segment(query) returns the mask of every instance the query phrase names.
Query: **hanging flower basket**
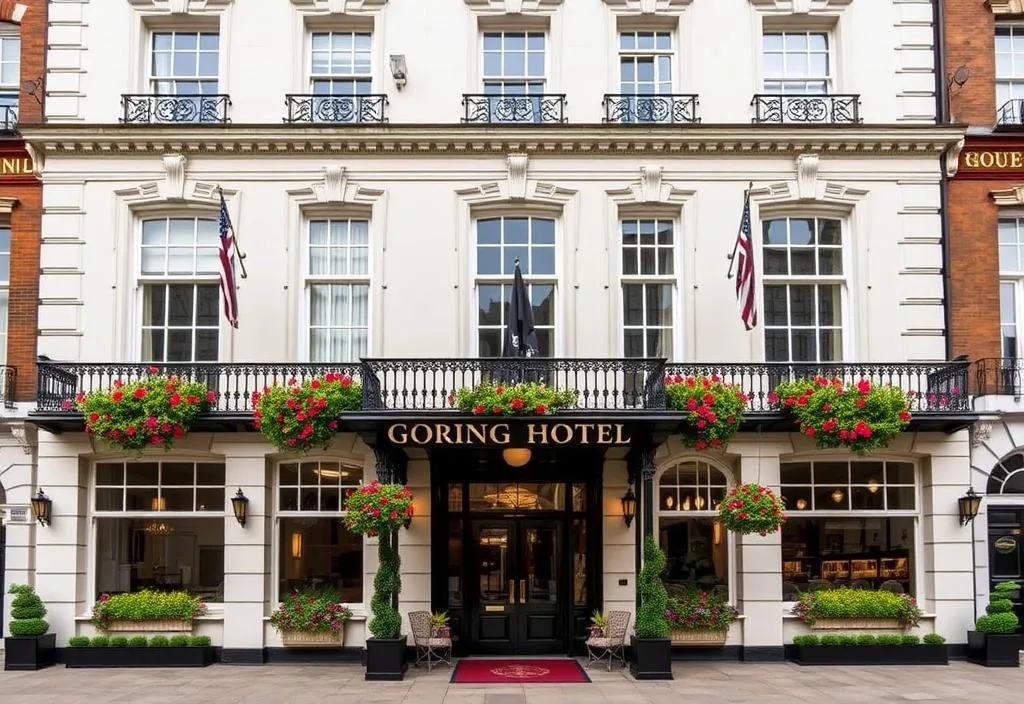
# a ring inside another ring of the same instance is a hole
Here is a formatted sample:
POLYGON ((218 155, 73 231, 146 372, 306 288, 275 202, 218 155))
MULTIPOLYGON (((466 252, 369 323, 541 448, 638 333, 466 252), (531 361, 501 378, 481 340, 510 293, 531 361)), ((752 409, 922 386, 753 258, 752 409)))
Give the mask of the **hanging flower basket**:
POLYGON ((300 383, 292 377, 285 386, 265 387, 262 393, 254 392, 252 396, 254 407, 254 424, 268 441, 282 451, 308 452, 316 448, 324 448, 331 442, 338 430, 338 418, 340 414, 360 409, 362 402, 362 387, 347 375, 330 373, 322 377, 308 379, 300 383))
POLYGON ((762 536, 777 532, 788 518, 784 513, 784 501, 768 488, 756 483, 748 483, 730 489, 720 505, 719 512, 720 520, 726 528, 734 532, 744 534, 758 534, 762 536))
POLYGON ((392 533, 402 527, 406 520, 413 518, 413 497, 408 487, 400 484, 382 484, 376 480, 348 493, 345 499, 345 508, 347 514, 344 520, 347 528, 354 533, 371 537, 392 533))
POLYGON ((462 388, 448 397, 449 404, 464 412, 479 416, 550 415, 559 409, 576 405, 578 392, 573 390, 559 391, 550 388, 543 383, 530 382, 510 385, 483 383, 473 387, 462 388))
POLYGON ((683 442, 687 447, 703 450, 726 445, 736 433, 742 420, 748 397, 736 386, 725 383, 716 375, 710 376, 684 377, 677 375, 665 378, 667 401, 669 409, 685 412, 687 424, 681 434, 683 442))
POLYGON ((111 389, 98 391, 76 397, 75 403, 85 422, 85 431, 100 438, 110 446, 125 450, 138 451, 155 446, 170 450, 175 439, 183 437, 201 414, 216 400, 216 395, 203 383, 186 381, 174 376, 160 375, 158 367, 149 367, 147 375, 128 384, 116 379, 111 389))
POLYGON ((812 380, 807 379, 780 383, 769 397, 771 403, 786 410, 794 416, 801 433, 815 440, 817 447, 823 449, 846 447, 858 454, 865 454, 873 450, 887 446, 891 440, 906 429, 911 419, 909 397, 901 389, 888 385, 874 385, 864 378, 855 384, 846 385, 839 379, 819 376, 812 380))

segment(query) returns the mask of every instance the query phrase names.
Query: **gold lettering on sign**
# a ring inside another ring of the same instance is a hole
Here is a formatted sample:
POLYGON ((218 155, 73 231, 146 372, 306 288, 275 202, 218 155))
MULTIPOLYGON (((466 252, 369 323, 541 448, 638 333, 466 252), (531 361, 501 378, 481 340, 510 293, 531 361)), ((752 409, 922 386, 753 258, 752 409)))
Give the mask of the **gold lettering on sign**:
POLYGON ((568 424, 555 424, 551 426, 550 433, 552 442, 556 444, 567 444, 573 440, 573 430, 568 424))
POLYGON ((966 152, 964 156, 964 162, 967 167, 972 168, 976 168, 979 166, 978 159, 978 152, 966 152))
POLYGON ((598 424, 598 435, 597 444, 612 444, 612 438, 611 434, 612 428, 610 424, 598 424))
POLYGON ((623 436, 624 429, 622 424, 616 424, 616 429, 615 444, 627 444, 631 442, 631 436, 623 436))
POLYGON ((0 176, 10 176, 29 175, 33 173, 31 158, 17 157, 0 157, 0 176))
POLYGON ((522 426, 513 426, 508 423, 394 423, 387 428, 386 437, 392 443, 398 445, 478 445, 507 446, 522 442, 524 434, 526 444, 531 446, 580 444, 617 445, 628 445, 632 441, 623 424, 596 423, 542 423, 532 422, 522 426))
POLYGON ((469 425, 466 427, 467 433, 467 443, 473 444, 475 438, 475 441, 481 444, 486 444, 486 439, 485 430, 483 427, 475 425, 469 425))
POLYGON ((1024 151, 983 150, 981 151, 964 151, 962 159, 965 167, 972 169, 1024 170, 1024 151))
POLYGON ((509 443, 510 439, 509 426, 503 423, 501 424, 496 424, 490 427, 489 433, 490 443, 498 445, 504 445, 509 443))
POLYGON ((981 167, 986 168, 991 168, 994 164, 994 156, 992 152, 981 152, 979 155, 979 163, 981 167))
POLYGON ((450 433, 452 429, 448 424, 438 424, 437 429, 437 440, 438 444, 452 444, 450 437, 450 433))
POLYGON ((531 422, 528 426, 528 432, 527 443, 532 445, 537 444, 548 444, 548 426, 545 424, 538 425, 531 422))
POLYGON ((388 427, 387 436, 392 443, 401 445, 406 443, 408 439, 406 432, 406 424, 395 424, 388 427))
POLYGON ((433 440, 434 434, 431 427, 425 424, 417 424, 412 426, 409 434, 410 438, 414 443, 421 444, 430 444, 433 440))

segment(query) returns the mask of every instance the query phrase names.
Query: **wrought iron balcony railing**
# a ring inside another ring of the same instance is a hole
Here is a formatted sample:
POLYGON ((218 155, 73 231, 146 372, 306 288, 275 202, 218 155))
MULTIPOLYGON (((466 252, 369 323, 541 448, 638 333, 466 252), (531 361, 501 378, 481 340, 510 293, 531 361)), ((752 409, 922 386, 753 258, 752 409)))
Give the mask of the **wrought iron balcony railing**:
POLYGON ((755 115, 752 121, 757 124, 859 124, 861 120, 859 113, 860 95, 808 95, 754 94, 751 104, 754 108, 755 115))
MULTIPOLYGON (((659 412, 667 408, 663 381, 666 376, 716 375, 749 394, 748 410, 752 414, 779 415, 780 409, 769 400, 769 393, 782 381, 820 376, 854 382, 864 379, 901 388, 911 394, 911 411, 915 414, 952 414, 970 412, 972 403, 968 391, 968 362, 929 364, 899 363, 798 364, 770 363, 733 364, 725 363, 667 364, 661 359, 521 359, 471 358, 467 359, 367 359, 357 364, 179 363, 158 365, 159 372, 205 383, 218 396, 211 413, 226 416, 246 416, 252 412, 251 394, 273 384, 322 376, 328 372, 349 374, 362 383, 364 412, 442 411, 451 409, 450 394, 487 380, 497 382, 542 381, 554 389, 577 391, 579 412, 659 412)), ((37 414, 49 416, 72 414, 76 394, 111 388, 115 379, 127 383, 146 374, 150 364, 68 363, 40 360, 37 366, 37 414)))
POLYGON ((2 399, 3 405, 8 408, 14 408, 16 405, 15 401, 17 376, 17 369, 12 366, 0 366, 0 399, 2 399))
POLYGON ((337 124, 381 124, 387 122, 385 115, 386 95, 338 95, 291 94, 284 96, 288 114, 283 120, 288 123, 337 124))
POLYGON ((973 363, 973 382, 974 386, 971 390, 977 397, 988 396, 1008 396, 1019 397, 1024 396, 1024 359, 1012 358, 987 358, 978 360, 973 363))
POLYGON ((0 110, 0 134, 5 135, 13 135, 18 133, 18 127, 19 123, 18 114, 18 108, 14 106, 3 106, 0 110))
POLYGON ((648 95, 606 94, 603 101, 605 116, 604 123, 633 124, 690 124, 699 123, 701 118, 697 117, 698 96, 677 94, 648 95))
POLYGON ((561 124, 567 121, 565 116, 566 96, 562 94, 508 95, 465 94, 463 98, 464 116, 462 121, 466 123, 533 124, 561 124))
POLYGON ((223 124, 229 122, 228 109, 231 103, 228 95, 174 95, 139 94, 135 95, 122 95, 123 116, 120 122, 128 124, 160 124, 173 123, 208 124, 223 124))
POLYGON ((1019 128, 1024 127, 1024 99, 1011 99, 998 108, 996 116, 996 126, 1006 128, 1019 128))

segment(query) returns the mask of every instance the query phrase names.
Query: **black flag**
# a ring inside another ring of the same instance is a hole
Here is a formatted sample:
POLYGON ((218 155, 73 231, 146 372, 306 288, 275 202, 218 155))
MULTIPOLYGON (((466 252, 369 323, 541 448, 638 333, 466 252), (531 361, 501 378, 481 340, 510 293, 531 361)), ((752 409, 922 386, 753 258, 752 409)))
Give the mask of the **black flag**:
POLYGON ((532 357, 539 356, 539 345, 535 328, 532 307, 522 275, 518 258, 515 259, 514 278, 508 315, 502 350, 502 357, 532 357))

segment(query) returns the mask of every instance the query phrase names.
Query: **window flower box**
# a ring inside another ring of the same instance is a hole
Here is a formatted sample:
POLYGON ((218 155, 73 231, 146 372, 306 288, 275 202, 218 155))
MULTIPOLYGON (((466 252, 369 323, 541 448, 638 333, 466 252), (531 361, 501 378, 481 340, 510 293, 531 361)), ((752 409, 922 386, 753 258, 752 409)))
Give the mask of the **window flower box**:
POLYGON ((671 632, 671 637, 672 645, 687 646, 706 646, 719 647, 724 646, 727 638, 727 631, 723 630, 688 630, 684 631, 675 631, 671 632))
POLYGON ((177 620, 144 620, 140 621, 118 620, 111 620, 103 629, 110 632, 192 632, 194 622, 177 620))
POLYGON ((286 647, 317 648, 340 647, 344 645, 344 628, 336 632, 315 632, 291 631, 281 631, 282 644, 286 647))

